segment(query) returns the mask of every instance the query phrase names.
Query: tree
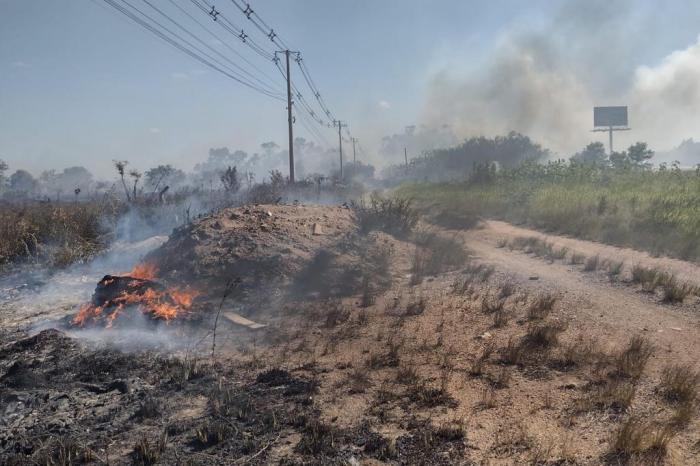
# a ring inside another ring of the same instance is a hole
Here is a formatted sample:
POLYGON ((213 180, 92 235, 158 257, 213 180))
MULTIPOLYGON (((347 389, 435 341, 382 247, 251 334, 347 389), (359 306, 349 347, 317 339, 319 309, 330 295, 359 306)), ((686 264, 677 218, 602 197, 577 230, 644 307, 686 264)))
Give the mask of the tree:
POLYGON ((285 185, 285 178, 283 174, 278 170, 271 170, 270 173, 270 182, 272 186, 277 187, 281 187, 285 185))
POLYGON ((607 162, 607 157, 605 152, 605 148, 602 142, 590 142, 584 149, 573 156, 572 159, 577 162, 594 165, 605 165, 607 162))
POLYGON ((125 181, 125 169, 129 162, 125 161, 113 160, 115 166, 120 176, 123 187, 128 201, 130 202, 131 200, 130 194, 125 181))
POLYGON ((647 144, 643 142, 637 142, 630 146, 627 151, 627 154, 632 164, 636 166, 644 167, 648 167, 651 165, 648 161, 654 156, 654 151, 648 148, 647 144))
POLYGON ((8 169, 9 167, 7 163, 4 160, 0 159, 0 185, 4 184, 5 180, 5 173, 8 169))
POLYGON ((236 193, 240 188, 240 181, 238 175, 237 169, 234 165, 233 167, 229 166, 226 170, 221 173, 220 178, 224 188, 225 192, 236 193))
POLYGON ((38 182, 35 179, 28 171, 21 169, 14 172, 9 178, 10 188, 14 191, 18 193, 28 194, 34 191, 38 182))
POLYGON ((169 165, 160 165, 150 169, 145 172, 146 184, 153 189, 153 192, 157 191, 161 185, 167 185, 169 186, 182 183, 186 177, 185 173, 181 170, 175 168, 168 164, 169 165))
POLYGON ((630 159, 626 151, 621 152, 614 152, 610 155, 609 160, 612 167, 616 169, 622 169, 630 167, 630 159))
POLYGON ((134 169, 129 172, 129 175, 134 179, 133 184, 133 192, 132 199, 135 201, 137 197, 137 186, 139 181, 142 176, 142 175, 138 170, 134 169))

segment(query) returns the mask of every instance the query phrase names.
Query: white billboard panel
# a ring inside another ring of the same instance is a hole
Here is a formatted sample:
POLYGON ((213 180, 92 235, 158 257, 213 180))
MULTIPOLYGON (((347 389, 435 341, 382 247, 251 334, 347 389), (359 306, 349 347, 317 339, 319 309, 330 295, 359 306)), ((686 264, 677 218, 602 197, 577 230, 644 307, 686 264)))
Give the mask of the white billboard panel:
POLYGON ((610 106, 606 107, 594 107, 594 127, 628 126, 628 112, 626 106, 610 106))

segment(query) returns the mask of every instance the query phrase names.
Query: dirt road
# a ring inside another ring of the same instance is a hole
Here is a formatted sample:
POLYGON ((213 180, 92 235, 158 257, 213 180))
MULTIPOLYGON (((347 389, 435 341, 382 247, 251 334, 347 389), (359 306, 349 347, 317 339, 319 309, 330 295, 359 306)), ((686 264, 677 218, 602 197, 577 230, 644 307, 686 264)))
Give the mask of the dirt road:
POLYGON ((467 246, 474 250, 480 259, 513 276, 519 282, 530 282, 529 285, 559 294, 563 304, 563 316, 582 331, 608 337, 613 341, 637 333, 642 333, 651 339, 660 349, 651 368, 668 359, 681 360, 695 364, 700 350, 698 304, 671 305, 662 303, 656 298, 640 291, 634 285, 622 283, 611 283, 603 272, 584 272, 581 266, 571 265, 563 261, 556 261, 552 263, 521 251, 498 247, 499 240, 511 240, 516 237, 539 237, 560 247, 589 256, 599 255, 603 259, 624 261, 627 267, 637 264, 649 267, 660 267, 673 273, 681 280, 700 285, 700 267, 696 264, 668 258, 655 258, 646 253, 577 239, 543 234, 539 232, 497 221, 488 221, 479 229, 463 233, 467 246))

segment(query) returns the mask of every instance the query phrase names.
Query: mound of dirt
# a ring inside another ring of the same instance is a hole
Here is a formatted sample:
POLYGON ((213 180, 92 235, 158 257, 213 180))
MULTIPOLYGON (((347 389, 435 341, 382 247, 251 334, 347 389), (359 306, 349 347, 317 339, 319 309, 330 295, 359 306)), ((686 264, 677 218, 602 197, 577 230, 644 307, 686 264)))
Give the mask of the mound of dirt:
POLYGON ((226 209, 175 230, 166 243, 146 257, 146 261, 157 265, 159 278, 169 281, 204 286, 209 290, 218 288, 231 279, 244 283, 247 288, 263 285, 268 288, 280 285, 299 273, 318 251, 324 249, 334 249, 356 231, 352 210, 346 207, 335 206, 285 205, 261 205, 226 209))

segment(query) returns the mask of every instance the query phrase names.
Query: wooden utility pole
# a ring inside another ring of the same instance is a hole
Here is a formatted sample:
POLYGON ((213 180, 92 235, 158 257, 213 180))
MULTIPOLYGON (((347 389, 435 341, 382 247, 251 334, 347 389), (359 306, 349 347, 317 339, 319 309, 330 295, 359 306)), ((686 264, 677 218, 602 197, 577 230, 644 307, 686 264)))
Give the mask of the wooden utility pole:
POLYGON ((334 120, 333 124, 338 127, 339 146, 340 168, 340 178, 342 181, 343 177, 343 163, 342 142, 342 137, 341 132, 342 128, 347 126, 347 124, 343 124, 342 121, 338 120, 334 120))
POLYGON ((355 145, 357 140, 358 139, 353 137, 352 139, 353 147, 353 164, 356 165, 356 150, 355 145))
POLYGON ((289 177, 290 183, 294 183, 294 165, 293 142, 293 132, 292 109, 291 84, 290 73, 290 51, 285 49, 286 67, 287 95, 288 113, 288 133, 289 141, 288 139, 289 161, 289 177))
POLYGON ((405 146, 404 150, 405 162, 405 167, 407 174, 408 172, 408 165, 407 154, 407 150, 405 146))
POLYGON ((289 164, 289 183, 295 183, 294 157, 293 142, 294 142, 293 135, 293 103, 291 91, 290 57, 290 54, 297 54, 300 52, 295 52, 288 50, 284 50, 282 51, 275 51, 275 60, 278 60, 277 53, 284 53, 286 61, 286 77, 287 93, 288 127, 288 142, 289 164))
POLYGON ((353 145, 353 175, 354 177, 357 173, 358 169, 356 159, 356 144, 357 138, 351 136, 351 140, 353 145))

